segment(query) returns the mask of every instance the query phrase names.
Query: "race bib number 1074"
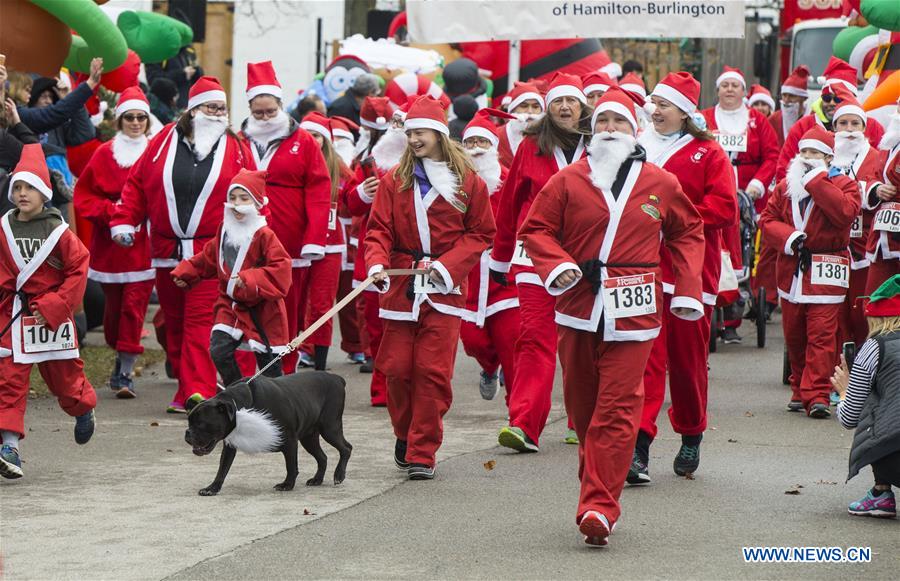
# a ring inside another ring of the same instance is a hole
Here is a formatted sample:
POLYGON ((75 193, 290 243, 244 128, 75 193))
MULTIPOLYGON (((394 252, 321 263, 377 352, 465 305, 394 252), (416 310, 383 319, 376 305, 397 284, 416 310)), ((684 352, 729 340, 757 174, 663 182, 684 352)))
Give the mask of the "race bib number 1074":
POLYGON ((22 316, 22 324, 23 352, 27 354, 70 350, 76 348, 76 335, 73 323, 70 319, 53 331, 45 325, 38 324, 36 318, 32 316, 22 316))

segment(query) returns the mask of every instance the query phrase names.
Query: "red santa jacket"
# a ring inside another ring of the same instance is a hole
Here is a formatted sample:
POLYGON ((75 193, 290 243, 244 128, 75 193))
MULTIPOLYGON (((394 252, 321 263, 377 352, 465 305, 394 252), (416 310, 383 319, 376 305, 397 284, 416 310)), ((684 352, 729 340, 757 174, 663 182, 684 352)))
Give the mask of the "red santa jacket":
POLYGON ((150 263, 150 245, 145 222, 136 226, 133 246, 126 248, 114 243, 109 232, 110 225, 131 167, 119 165, 113 154, 113 145, 118 136, 98 147, 75 184, 73 203, 79 215, 91 221, 94 227, 90 248, 90 266, 87 277, 102 283, 124 283, 155 279, 155 272, 150 263))
POLYGON ((112 236, 122 233, 135 233, 137 226, 150 221, 151 265, 158 268, 174 268, 180 261, 202 251, 204 244, 214 237, 221 222, 227 189, 233 177, 244 167, 253 168, 253 161, 244 143, 231 135, 223 134, 213 154, 212 167, 200 196, 195 203, 187 229, 181 230, 172 183, 172 174, 179 135, 174 123, 168 125, 150 141, 144 154, 132 168, 122 192, 122 198, 110 222, 112 236))
MULTIPOLYGON (((5 328, 14 313, 19 313, 23 306, 17 290, 26 294, 29 309, 33 312, 37 309, 46 320, 48 329, 55 331, 72 318, 74 310, 80 306, 86 288, 89 259, 89 253, 75 234, 63 223, 56 227, 30 261, 26 263, 16 243, 9 222, 13 212, 7 212, 1 220, 5 243, 0 245, 0 328, 5 328)), ((15 363, 34 363, 50 360, 71 359, 79 357, 77 345, 71 349, 41 353, 23 353, 22 323, 21 317, 0 340, 0 357, 12 356, 15 363)))
POLYGON ((862 150, 851 165, 843 170, 844 174, 857 184, 862 208, 851 225, 850 234, 851 270, 859 270, 869 266, 870 260, 866 255, 870 231, 875 212, 867 208, 866 197, 871 188, 870 184, 877 182, 883 169, 884 161, 883 152, 873 147, 866 141, 862 150))
POLYGON ((783 113, 781 109, 776 110, 768 117, 768 121, 776 136, 779 148, 779 150, 783 146, 785 139, 785 134, 783 124, 783 113))
MULTIPOLYGON (((773 179, 779 152, 777 137, 767 119, 763 114, 752 108, 747 108, 749 116, 746 129, 747 134, 746 151, 732 154, 727 153, 732 160, 737 176, 737 183, 738 189, 745 190, 752 183, 758 187, 760 192, 766 193, 773 179)), ((712 132, 717 132, 719 125, 716 118, 718 106, 701 111, 706 120, 708 129, 712 132)))
POLYGON ((370 271, 395 268, 411 268, 415 260, 414 254, 424 255, 433 260, 433 268, 441 274, 444 283, 438 293, 407 296, 411 277, 403 276, 386 282, 380 292, 380 317, 387 319, 417 321, 421 304, 426 301, 436 310, 445 314, 464 317, 467 292, 467 278, 484 250, 488 247, 495 233, 489 197, 483 180, 470 170, 462 180, 454 205, 446 199, 433 186, 423 198, 414 177, 414 188, 401 189, 395 169, 382 178, 373 204, 365 240, 365 259, 370 271))
POLYGON ((877 259, 886 260, 900 259, 900 201, 895 197, 893 201, 883 202, 875 196, 875 189, 879 186, 885 184, 891 184, 900 189, 900 144, 896 144, 889 151, 880 151, 883 170, 880 175, 867 184, 868 190, 865 195, 866 207, 875 212, 867 244, 867 257, 871 262, 877 259))
POLYGON ((323 156, 316 140, 306 131, 298 127, 282 139, 270 144, 265 153, 260 155, 255 144, 247 138, 249 149, 258 169, 267 170, 266 193, 269 199, 269 225, 291 257, 293 267, 309 266, 309 261, 323 256, 327 242, 328 215, 330 210, 330 178, 323 156))
POLYGON ((289 341, 286 310, 284 300, 292 283, 291 260, 272 229, 262 225, 255 233, 251 241, 239 248, 233 270, 224 261, 222 251, 222 227, 214 238, 205 245, 202 252, 181 263, 172 272, 172 276, 179 278, 192 285, 202 279, 218 278, 219 295, 213 307, 214 315, 213 331, 222 331, 229 334, 236 340, 241 339, 253 352, 266 352, 265 342, 253 320, 251 310, 255 312, 257 320, 264 331, 274 354, 284 352, 289 341), (241 287, 236 285, 237 277, 245 284, 241 287))
MULTIPOLYGON (((803 135, 815 124, 824 125, 815 112, 800 118, 794 125, 786 137, 779 156, 775 176, 776 181, 781 181, 785 177, 789 164, 799 152, 798 144, 803 135)), ((865 133, 872 146, 877 147, 884 134, 884 128, 875 118, 868 118, 865 133)))
POLYGON ((759 222, 766 244, 779 252, 776 268, 779 297, 793 303, 808 304, 837 304, 843 302, 849 285, 850 255, 848 250, 850 227, 860 210, 861 202, 856 182, 838 173, 831 178, 825 167, 812 170, 803 177, 803 185, 808 196, 792 196, 788 191, 787 180, 778 183, 759 222), (805 235, 800 251, 795 251, 792 246, 796 240, 805 235), (802 202, 802 198, 808 198, 810 202, 802 202))
MULTIPOLYGON (((521 241, 517 241, 517 231, 524 220, 535 197, 553 175, 569 165, 562 151, 557 147, 552 157, 541 154, 534 136, 526 136, 515 155, 506 180, 500 192, 499 206, 497 214, 497 230, 490 261, 490 269, 505 273, 510 271, 512 263, 516 262, 514 271, 517 284, 530 284, 543 285, 522 249, 521 241)), ((584 142, 580 142, 572 160, 580 160, 585 154, 584 142)))
POLYGON ((604 341, 646 341, 654 339, 659 333, 662 302, 660 273, 660 238, 670 251, 675 278, 675 295, 670 306, 691 308, 693 320, 702 318, 704 310, 701 300, 701 273, 704 250, 702 218, 671 174, 653 165, 633 160, 619 196, 595 186, 590 177, 592 160, 584 159, 566 168, 551 178, 536 198, 519 232, 548 293, 557 296, 555 321, 561 326, 596 333, 602 321, 604 341), (557 277, 567 269, 575 269, 581 274, 576 282, 565 288, 552 287, 557 277))

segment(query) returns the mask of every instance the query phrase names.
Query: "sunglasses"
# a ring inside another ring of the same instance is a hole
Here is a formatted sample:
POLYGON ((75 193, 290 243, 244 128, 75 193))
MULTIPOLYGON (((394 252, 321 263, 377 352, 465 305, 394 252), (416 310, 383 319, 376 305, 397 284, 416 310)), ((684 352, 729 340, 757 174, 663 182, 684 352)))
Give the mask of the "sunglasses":
POLYGON ((134 122, 136 121, 141 122, 145 122, 150 118, 146 115, 140 115, 124 114, 123 119, 127 122, 134 122))
POLYGON ((833 102, 837 104, 841 103, 842 99, 837 96, 829 94, 824 94, 820 96, 824 103, 829 103, 833 102))

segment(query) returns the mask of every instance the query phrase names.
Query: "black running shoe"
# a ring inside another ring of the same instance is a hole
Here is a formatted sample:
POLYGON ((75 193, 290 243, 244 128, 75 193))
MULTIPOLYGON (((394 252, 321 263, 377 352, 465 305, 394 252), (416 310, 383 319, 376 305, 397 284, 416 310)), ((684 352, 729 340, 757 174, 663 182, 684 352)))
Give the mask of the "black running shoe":
POLYGON ((742 337, 738 334, 736 328, 726 327, 722 333, 722 341, 726 344, 738 344, 742 343, 742 337))
POLYGON ((626 479, 629 484, 634 485, 641 485, 650 483, 648 460, 641 457, 643 455, 636 449, 635 449, 632 462, 626 479))
POLYGON ((802 401, 798 400, 792 400, 788 403, 787 408, 789 412, 799 412, 803 411, 804 407, 802 401))
POLYGON ((831 412, 828 405, 823 403, 816 403, 811 406, 808 413, 808 417, 815 419, 827 419, 831 417, 831 412))
POLYGON ((430 480, 434 478, 435 472, 434 467, 423 464, 410 464, 407 472, 409 480, 430 480))
POLYGON ((410 468, 410 464, 406 461, 407 443, 408 442, 397 439, 395 443, 394 458, 395 465, 401 470, 407 470, 410 468))
POLYGON ((684 476, 688 474, 693 474, 699 466, 700 460, 700 448, 699 444, 695 445, 689 445, 683 443, 673 463, 674 472, 679 476, 684 476))
POLYGON ((361 364, 359 368, 359 372, 365 374, 369 374, 373 373, 374 369, 374 365, 372 357, 367 357, 364 363, 361 364))

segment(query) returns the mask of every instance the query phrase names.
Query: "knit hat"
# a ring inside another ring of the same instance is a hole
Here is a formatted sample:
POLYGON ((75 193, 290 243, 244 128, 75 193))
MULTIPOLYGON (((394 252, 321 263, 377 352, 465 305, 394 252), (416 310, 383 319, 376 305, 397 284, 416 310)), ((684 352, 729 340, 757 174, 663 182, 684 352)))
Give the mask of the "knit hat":
POLYGON ((333 141, 333 128, 331 120, 317 111, 313 111, 304 117, 303 121, 300 123, 300 127, 305 130, 312 133, 317 133, 329 141, 333 141))
MULTIPOLYGON (((681 71, 670 73, 657 84, 652 93, 652 94, 668 101, 689 115, 696 111, 699 100, 701 87, 699 82, 689 73, 681 71)), ((620 84, 620 87, 624 88, 624 86, 620 84)))
POLYGON ((805 65, 800 65, 794 69, 781 86, 781 93, 804 97, 808 97, 808 80, 811 74, 809 68, 805 65))
POLYGON ((769 90, 761 85, 757 84, 753 84, 750 88, 748 103, 751 107, 754 103, 761 102, 765 103, 774 111, 776 107, 775 102, 769 90))
POLYGON ((430 95, 425 95, 418 98, 410 107, 404 123, 404 130, 407 131, 417 129, 431 129, 448 136, 450 132, 448 127, 446 113, 444 108, 440 102, 430 95))
POLYGON ((611 87, 615 87, 619 84, 608 75, 601 71, 596 71, 588 74, 582 77, 585 95, 588 95, 594 92, 600 91, 604 92, 608 91, 611 87))
POLYGON ((212 76, 203 76, 192 85, 189 91, 188 110, 193 109, 205 103, 213 101, 222 101, 227 103, 226 93, 217 78, 212 76))
POLYGON ((271 60, 258 63, 247 63, 247 83, 246 94, 248 102, 259 95, 265 94, 273 96, 278 99, 282 99, 282 87, 278 81, 271 60))
POLYGON ((267 171, 258 171, 246 169, 241 169, 234 177, 229 185, 228 192, 239 187, 244 189, 249 192, 257 207, 261 208, 268 203, 268 198, 266 195, 266 187, 267 171))
POLYGON ((117 118, 124 114, 127 110, 138 110, 150 115, 149 102, 141 89, 136 86, 125 89, 120 95, 115 110, 115 114, 117 118))
POLYGON ((855 96, 858 92, 856 83, 857 77, 856 70, 846 62, 832 55, 822 75, 818 80, 823 86, 822 93, 834 93, 834 87, 837 85, 842 85, 851 91, 855 96))
POLYGON ((565 73, 557 73, 550 82, 549 88, 545 97, 545 103, 548 105, 557 98, 568 96, 576 98, 583 104, 587 103, 583 90, 583 86, 580 78, 574 75, 565 73))
POLYGON ((834 135, 823 127, 816 124, 804 133, 798 144, 798 151, 808 147, 829 155, 834 155, 834 135))
POLYGON ((647 97, 646 87, 642 78, 633 72, 630 72, 620 79, 618 85, 624 90, 634 92, 645 98, 647 97))
POLYGON ((741 70, 736 68, 725 65, 723 68, 723 72, 716 78, 716 88, 725 80, 736 80, 740 82, 742 86, 746 89, 747 86, 745 78, 741 70))
POLYGON ((52 197, 52 190, 49 173, 42 148, 39 143, 24 145, 18 162, 9 180, 8 199, 13 203, 13 187, 16 181, 24 181, 38 190, 42 195, 45 201, 50 201, 52 197))
POLYGON ((546 109, 544 99, 536 85, 528 83, 517 82, 511 92, 507 95, 510 99, 506 110, 511 111, 524 102, 528 100, 534 100, 539 103, 542 111, 546 109))
POLYGON ((386 97, 372 97, 370 96, 365 98, 360 111, 360 121, 361 125, 372 129, 381 130, 386 130, 389 126, 389 120, 392 114, 392 108, 390 104, 390 100, 386 97))
POLYGON ((496 109, 486 108, 478 111, 471 121, 465 127, 462 137, 463 141, 471 137, 481 137, 490 141, 493 147, 497 147, 499 143, 499 138, 497 134, 498 127, 490 120, 491 116, 508 119, 515 119, 515 116, 496 109))
POLYGON ((592 131, 596 123, 598 118, 601 113, 608 111, 621 115, 626 118, 632 127, 635 134, 638 130, 638 123, 635 108, 635 101, 624 91, 618 87, 612 87, 601 97, 596 104, 591 123, 592 131))
POLYGON ((870 295, 869 300, 865 307, 865 315, 873 317, 885 317, 900 316, 900 275, 894 275, 883 283, 870 295))
POLYGON ((833 125, 837 122, 838 118, 844 115, 855 115, 861 118, 864 125, 867 125, 867 115, 861 105, 854 96, 847 91, 841 86, 835 87, 837 95, 841 100, 834 112, 833 117, 833 125))

